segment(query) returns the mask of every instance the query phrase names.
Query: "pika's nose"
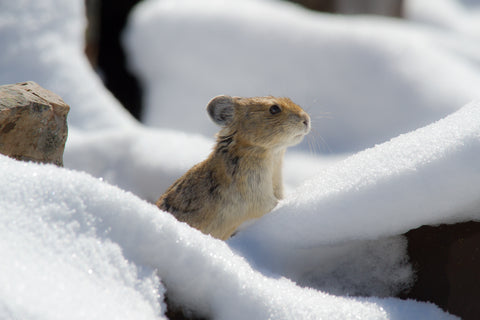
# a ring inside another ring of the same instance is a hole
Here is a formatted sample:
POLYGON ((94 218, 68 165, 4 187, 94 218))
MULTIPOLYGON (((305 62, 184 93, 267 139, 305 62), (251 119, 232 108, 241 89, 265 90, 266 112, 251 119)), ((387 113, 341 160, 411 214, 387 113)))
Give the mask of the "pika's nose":
POLYGON ((305 126, 307 130, 310 130, 310 116, 309 118, 308 114, 304 114, 303 116, 303 120, 302 122, 305 126))

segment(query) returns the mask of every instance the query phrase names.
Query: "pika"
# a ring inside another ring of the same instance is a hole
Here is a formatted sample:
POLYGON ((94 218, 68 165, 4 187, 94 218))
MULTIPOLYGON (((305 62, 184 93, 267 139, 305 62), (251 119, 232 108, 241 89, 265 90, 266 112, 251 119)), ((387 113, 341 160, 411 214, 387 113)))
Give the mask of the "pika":
POLYGON ((160 209, 171 213, 180 221, 185 222, 204 233, 223 240, 228 239, 244 221, 260 217, 272 210, 283 196, 282 167, 283 158, 287 147, 298 144, 311 129, 310 116, 288 98, 264 97, 243 98, 223 95, 214 98, 206 105, 210 118, 222 128, 216 136, 216 145, 207 159, 193 167, 173 184, 155 203, 160 209))

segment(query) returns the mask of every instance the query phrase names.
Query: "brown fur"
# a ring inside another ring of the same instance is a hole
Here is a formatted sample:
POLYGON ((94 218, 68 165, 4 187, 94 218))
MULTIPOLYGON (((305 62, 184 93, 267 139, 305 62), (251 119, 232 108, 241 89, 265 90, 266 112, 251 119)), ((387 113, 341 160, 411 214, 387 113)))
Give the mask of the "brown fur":
POLYGON ((287 147, 299 143, 310 130, 310 118, 302 109, 287 98, 264 97, 246 98, 223 96, 217 96, 208 103, 207 109, 213 121, 223 126, 217 136, 217 142, 213 151, 206 160, 196 165, 174 183, 159 199, 156 204, 160 209, 172 213, 178 220, 183 221, 205 233, 221 239, 228 239, 242 223, 250 219, 258 218, 272 210, 283 196, 282 173, 283 156, 287 147), (272 115, 271 109, 275 104, 281 111, 275 108, 272 115))

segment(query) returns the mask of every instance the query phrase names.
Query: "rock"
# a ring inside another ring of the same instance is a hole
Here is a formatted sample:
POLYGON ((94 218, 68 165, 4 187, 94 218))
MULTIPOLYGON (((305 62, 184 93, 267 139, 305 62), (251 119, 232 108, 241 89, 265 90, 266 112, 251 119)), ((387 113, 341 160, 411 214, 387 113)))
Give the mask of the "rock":
POLYGON ((480 222, 471 221, 461 223, 432 226, 424 226, 410 231, 405 234, 408 240, 408 251, 410 260, 416 272, 416 280, 414 286, 400 297, 417 300, 432 302, 445 310, 466 320, 473 319, 480 319, 480 264, 480 222))
POLYGON ((34 82, 29 82, 0 86, 0 152, 15 159, 45 163, 52 163, 63 167, 63 153, 68 131, 66 118, 70 108, 59 96, 41 87, 34 82))

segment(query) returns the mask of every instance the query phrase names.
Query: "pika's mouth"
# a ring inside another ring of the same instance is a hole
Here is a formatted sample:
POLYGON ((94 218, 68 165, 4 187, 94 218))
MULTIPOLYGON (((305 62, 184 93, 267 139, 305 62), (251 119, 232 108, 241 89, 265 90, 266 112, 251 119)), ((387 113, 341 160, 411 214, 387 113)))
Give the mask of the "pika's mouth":
POLYGON ((303 139, 303 138, 306 134, 306 131, 305 133, 301 133, 294 136, 295 141, 296 140, 303 139))
POLYGON ((310 132, 311 128, 310 126, 306 126, 303 128, 303 132, 298 135, 300 135, 304 136, 308 134, 310 132))

